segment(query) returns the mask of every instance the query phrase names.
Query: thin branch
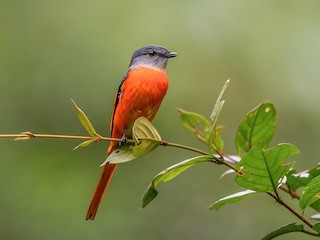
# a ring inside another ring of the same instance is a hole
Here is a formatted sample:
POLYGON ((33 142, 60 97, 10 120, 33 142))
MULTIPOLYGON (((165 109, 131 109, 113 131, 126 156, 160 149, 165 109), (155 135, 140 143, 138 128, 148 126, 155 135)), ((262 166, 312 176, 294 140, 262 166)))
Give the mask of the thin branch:
MULTIPOLYGON (((97 142, 104 141, 115 141, 120 142, 124 140, 117 138, 104 137, 97 134, 96 136, 87 136, 71 135, 49 134, 36 134, 28 131, 17 134, 0 134, 0 139, 3 138, 12 138, 16 140, 27 140, 33 138, 45 138, 60 139, 83 140, 92 140, 96 139, 97 142)), ((211 155, 210 153, 190 146, 160 140, 146 138, 142 138, 137 140, 150 140, 158 142, 160 145, 173 147, 195 152, 204 155, 211 155)), ((234 170, 235 170, 235 166, 230 163, 226 161, 221 157, 213 156, 214 160, 215 163, 222 164, 234 170)), ((131 139, 128 139, 127 142, 131 143, 135 143, 135 141, 131 139)))
POLYGON ((306 224, 311 228, 313 228, 314 224, 308 220, 309 219, 304 218, 302 214, 292 207, 287 203, 280 198, 274 193, 266 193, 269 195, 274 198, 277 202, 286 208, 292 213, 306 224))
MULTIPOLYGON (((36 134, 29 132, 25 132, 18 134, 0 134, 0 138, 12 138, 16 140, 27 140, 33 138, 46 138, 63 139, 86 140, 92 140, 96 139, 97 142, 104 141, 114 141, 121 142, 123 139, 115 138, 103 137, 98 134, 95 136, 86 136, 70 135, 48 134, 36 134)), ((158 142, 160 145, 173 147, 195 152, 199 154, 206 155, 212 155, 207 152, 190 146, 159 140, 144 138, 138 140, 150 140, 158 142)), ((286 208, 297 217, 300 219, 311 228, 313 228, 314 224, 302 216, 302 214, 282 200, 277 194, 273 193, 266 193, 274 198, 277 202, 286 208)), ((213 155, 214 163, 222 164, 236 171, 237 171, 234 165, 224 160, 223 156, 218 157, 213 155)), ((131 139, 126 140, 131 143, 134 143, 135 141, 131 139)), ((281 187, 281 189, 289 193, 288 189, 281 187)), ((309 234, 314 235, 312 232, 305 231, 309 234)))
POLYGON ((296 200, 300 201, 300 195, 297 193, 293 191, 292 191, 284 186, 285 185, 281 185, 280 188, 281 190, 287 193, 293 198, 298 199, 296 200))
MULTIPOLYGON (((150 140, 158 142, 159 144, 163 146, 168 146, 183 149, 191 151, 204 155, 212 155, 211 153, 195 148, 190 146, 174 143, 169 142, 161 140, 158 140, 146 138, 142 138, 138 140, 150 140)), ((221 164, 222 164, 234 170, 235 170, 235 166, 228 162, 224 160, 224 159, 220 154, 220 157, 213 155, 214 163, 221 164)))
MULTIPOLYGON (((123 140, 121 139, 115 138, 103 137, 99 135, 93 136, 88 136, 70 135, 50 134, 36 134, 29 132, 22 132, 24 133, 16 134, 0 134, 0 139, 3 138, 12 138, 16 140, 27 140, 33 138, 47 138, 62 139, 81 140, 88 140, 97 139, 97 141, 115 141, 120 142, 123 140)), ((128 142, 130 142, 134 143, 134 140, 128 140, 128 142)))

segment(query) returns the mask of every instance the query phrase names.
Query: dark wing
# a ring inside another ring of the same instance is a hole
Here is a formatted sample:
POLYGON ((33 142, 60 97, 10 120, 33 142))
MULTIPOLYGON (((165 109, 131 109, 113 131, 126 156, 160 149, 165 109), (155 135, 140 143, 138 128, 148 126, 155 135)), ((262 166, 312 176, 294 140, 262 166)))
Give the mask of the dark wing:
POLYGON ((115 114, 119 101, 120 101, 123 90, 123 85, 128 76, 130 72, 130 68, 129 67, 125 74, 119 86, 118 90, 114 99, 114 106, 112 111, 112 115, 110 125, 110 131, 112 136, 113 127, 115 126, 113 126, 114 122, 113 124, 115 114))

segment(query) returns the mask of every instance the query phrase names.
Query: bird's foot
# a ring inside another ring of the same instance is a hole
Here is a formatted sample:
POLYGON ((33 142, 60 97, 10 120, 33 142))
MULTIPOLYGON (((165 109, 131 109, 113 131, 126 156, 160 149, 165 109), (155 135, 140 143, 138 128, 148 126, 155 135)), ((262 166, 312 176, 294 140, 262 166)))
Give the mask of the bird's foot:
POLYGON ((128 142, 128 140, 126 136, 126 131, 125 129, 123 136, 121 137, 121 141, 119 142, 119 146, 120 146, 128 142))

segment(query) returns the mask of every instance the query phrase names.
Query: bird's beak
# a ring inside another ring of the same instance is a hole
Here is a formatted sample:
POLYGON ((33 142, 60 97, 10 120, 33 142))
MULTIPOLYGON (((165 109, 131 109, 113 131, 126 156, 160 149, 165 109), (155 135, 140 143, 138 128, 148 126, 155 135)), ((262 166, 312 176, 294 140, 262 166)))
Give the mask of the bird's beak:
POLYGON ((176 52, 169 52, 167 55, 168 58, 172 58, 177 56, 179 54, 176 52))

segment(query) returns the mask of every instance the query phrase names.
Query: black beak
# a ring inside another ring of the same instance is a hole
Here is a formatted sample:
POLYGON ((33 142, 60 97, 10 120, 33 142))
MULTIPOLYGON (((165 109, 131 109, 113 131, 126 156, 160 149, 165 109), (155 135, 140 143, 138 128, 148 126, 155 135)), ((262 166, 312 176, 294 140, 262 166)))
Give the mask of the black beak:
POLYGON ((179 54, 176 52, 168 52, 167 54, 167 58, 172 58, 177 56, 179 54))

